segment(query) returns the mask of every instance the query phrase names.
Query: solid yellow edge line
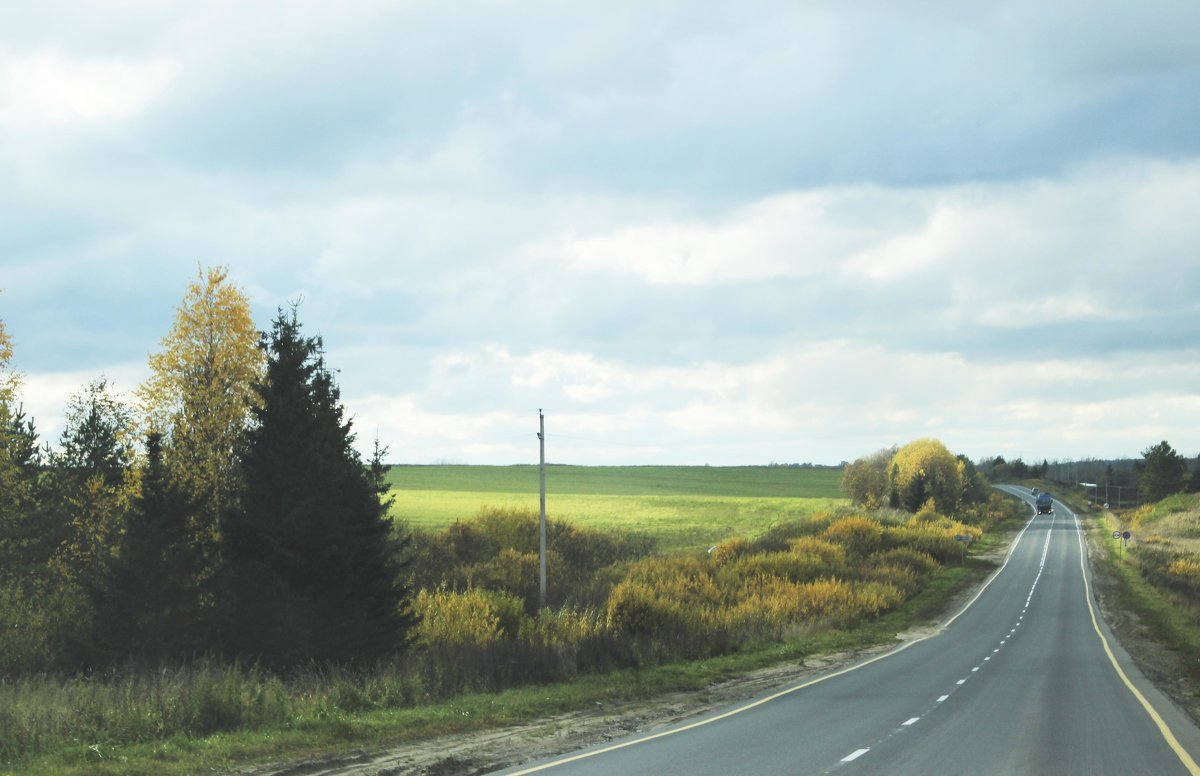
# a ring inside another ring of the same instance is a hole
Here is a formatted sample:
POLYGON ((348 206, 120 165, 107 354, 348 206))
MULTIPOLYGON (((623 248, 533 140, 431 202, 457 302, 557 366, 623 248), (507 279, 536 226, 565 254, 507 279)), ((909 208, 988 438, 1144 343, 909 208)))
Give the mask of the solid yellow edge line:
POLYGON ((940 626, 937 632, 905 643, 886 653, 829 674, 818 677, 718 715, 700 720, 686 725, 595 750, 584 752, 515 772, 509 776, 523 776, 600 755, 697 728, 734 716, 819 683, 842 675, 895 655, 912 646, 941 633, 977 601, 984 591, 1006 567, 1025 532, 1032 523, 1032 518, 1012 543, 1003 564, 987 580, 976 594, 952 617, 940 626))
POLYGON ((1192 776, 1200 776, 1200 767, 1178 740, 1166 722, 1148 700, 1135 686, 1120 666, 1110 645, 1099 626, 1086 573, 1086 551, 1083 544, 1083 534, 1078 515, 1073 515, 1078 531, 1081 554, 1080 564, 1085 590, 1085 595, 1094 629, 1101 642, 1111 664, 1123 683, 1139 702, 1155 724, 1168 745, 1173 750, 1184 766, 1192 776))

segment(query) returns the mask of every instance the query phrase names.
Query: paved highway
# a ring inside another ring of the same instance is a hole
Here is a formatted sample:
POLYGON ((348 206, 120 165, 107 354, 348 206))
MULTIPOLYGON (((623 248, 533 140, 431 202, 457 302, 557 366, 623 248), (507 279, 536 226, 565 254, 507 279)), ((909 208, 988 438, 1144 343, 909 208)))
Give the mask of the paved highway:
MULTIPOLYGON (((501 772, 508 774, 546 773, 550 776, 665 774, 837 774, 841 776, 864 774, 1007 774, 1200 776, 1200 730, 1133 668, 1102 622, 1092 599, 1080 525, 1072 513, 1056 501, 1055 514, 1033 517, 1014 543, 1006 562, 974 600, 935 635, 852 667, 690 723, 501 772)), ((1012 487, 1008 491, 1031 502, 1029 491, 1012 487)))

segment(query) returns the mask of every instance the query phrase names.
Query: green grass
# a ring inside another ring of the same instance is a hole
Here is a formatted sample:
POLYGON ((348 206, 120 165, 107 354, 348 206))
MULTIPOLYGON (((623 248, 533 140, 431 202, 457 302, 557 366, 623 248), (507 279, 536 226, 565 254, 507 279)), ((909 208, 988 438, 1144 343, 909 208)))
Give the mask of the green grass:
MULTIPOLYGON (((1187 665, 1200 666, 1200 625, 1189 614, 1188 607, 1180 606, 1169 591, 1158 588, 1142 576, 1131 553, 1122 553, 1120 541, 1104 541, 1108 555, 1101 560, 1105 571, 1109 572, 1116 583, 1114 587, 1119 606, 1134 612, 1150 631, 1154 639, 1185 656, 1187 665)), ((1101 514, 1096 519, 1105 536, 1122 527, 1110 514, 1101 514)), ((1200 674, 1200 668, 1192 669, 1200 674)))
MULTIPOLYGON (((545 468, 548 496, 564 494, 626 496, 713 496, 811 498, 843 498, 840 488, 841 470, 836 468, 663 466, 575 466, 550 464, 545 468)), ((396 493, 408 490, 532 494, 536 500, 539 488, 539 471, 537 465, 489 466, 434 465, 430 466, 399 465, 389 469, 388 480, 396 493)))
POLYGON ((896 633, 945 617, 949 603, 970 585, 977 584, 996 564, 970 558, 964 566, 947 567, 936 574, 923 591, 894 611, 850 631, 828 631, 778 644, 771 644, 720 657, 583 676, 566 683, 512 689, 496 693, 475 693, 416 707, 347 712, 330 705, 280 726, 194 737, 176 735, 161 741, 117 746, 102 741, 80 740, 51 754, 0 768, 0 773, 33 776, 172 776, 229 771, 253 762, 288 761, 360 747, 382 748, 433 737, 517 724, 575 710, 594 710, 598 704, 610 709, 675 691, 698 691, 714 683, 761 668, 799 661, 810 655, 843 652, 894 643, 896 633))
MULTIPOLYGON (((626 532, 654 538, 661 552, 703 549, 732 536, 756 537, 778 522, 807 518, 815 512, 848 503, 839 490, 841 470, 772 467, 587 467, 554 465, 547 467, 547 515, 591 529, 626 532)), ((471 518, 486 507, 539 510, 538 466, 395 466, 388 473, 394 499, 391 515, 414 528, 432 531, 441 529, 458 520, 471 518)))

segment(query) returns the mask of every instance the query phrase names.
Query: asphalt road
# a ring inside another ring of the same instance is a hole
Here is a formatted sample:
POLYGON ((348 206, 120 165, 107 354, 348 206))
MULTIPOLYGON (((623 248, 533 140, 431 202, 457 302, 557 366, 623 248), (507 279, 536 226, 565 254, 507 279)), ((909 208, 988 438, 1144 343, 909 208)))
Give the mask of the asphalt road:
MULTIPOLYGON (((1034 516, 1014 544, 1006 562, 979 595, 936 635, 839 672, 770 695, 690 723, 503 771, 507 774, 545 773, 551 776, 665 774, 831 774, 846 775, 1011 774, 1200 776, 1200 730, 1136 670, 1103 624, 1091 595, 1080 525, 1070 511, 1056 501, 1054 515, 1034 516)), ((1011 490, 1029 501, 1029 491, 1011 490)))

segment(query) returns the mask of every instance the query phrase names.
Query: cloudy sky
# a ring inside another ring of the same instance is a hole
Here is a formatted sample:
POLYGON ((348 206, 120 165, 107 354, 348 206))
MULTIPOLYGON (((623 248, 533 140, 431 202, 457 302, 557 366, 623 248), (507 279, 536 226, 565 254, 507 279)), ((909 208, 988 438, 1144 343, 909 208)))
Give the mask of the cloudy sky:
POLYGON ((549 461, 582 464, 837 462, 928 435, 973 458, 1000 454, 1028 459, 1133 456, 1164 438, 1189 457, 1200 453, 1200 3, 1188 0, 694 2, 562 2, 17 0, 0 4, 0 312, 13 342, 25 402, 47 439, 59 433, 66 399, 100 374, 127 392, 139 383, 198 267, 226 264, 265 329, 278 306, 298 299, 305 330, 321 334, 363 443, 379 435, 396 462, 535 463, 538 408, 545 408, 549 461))

